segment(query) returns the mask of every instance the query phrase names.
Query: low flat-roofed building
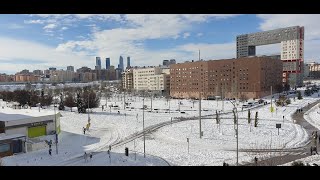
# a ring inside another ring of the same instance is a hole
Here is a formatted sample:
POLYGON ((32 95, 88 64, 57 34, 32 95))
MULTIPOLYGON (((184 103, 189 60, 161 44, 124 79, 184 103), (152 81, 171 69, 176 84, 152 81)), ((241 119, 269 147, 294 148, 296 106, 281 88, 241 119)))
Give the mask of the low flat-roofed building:
POLYGON ((16 153, 19 153, 26 152, 26 136, 22 134, 16 134, 10 135, 0 134, 0 157, 10 156, 16 153))
POLYGON ((0 109, 0 133, 5 133, 6 135, 21 134, 25 135, 29 138, 33 138, 46 135, 55 134, 55 131, 60 132, 60 112, 55 115, 53 111, 47 111, 43 110, 38 113, 38 110, 22 109, 14 109, 6 108, 4 109, 0 109))

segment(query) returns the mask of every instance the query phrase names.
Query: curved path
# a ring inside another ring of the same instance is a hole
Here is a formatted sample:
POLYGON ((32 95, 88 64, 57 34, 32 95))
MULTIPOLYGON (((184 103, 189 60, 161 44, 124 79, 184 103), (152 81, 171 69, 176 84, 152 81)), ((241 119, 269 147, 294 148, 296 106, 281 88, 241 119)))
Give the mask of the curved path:
MULTIPOLYGON (((97 148, 93 149, 92 150, 92 154, 95 155, 104 152, 104 150, 108 150, 110 146, 111 148, 118 147, 133 141, 134 140, 142 137, 147 134, 155 131, 165 126, 184 121, 195 120, 199 120, 199 116, 194 116, 192 117, 178 117, 172 118, 175 120, 169 121, 168 121, 153 125, 146 127, 144 131, 139 131, 124 138, 120 138, 119 133, 120 132, 117 132, 115 141, 112 137, 113 142, 108 141, 108 142, 97 148)), ((53 165, 71 165, 79 161, 83 161, 83 154, 79 154, 77 155, 72 157, 62 162, 53 165)), ((249 109, 254 109, 266 106, 261 104, 262 105, 255 106, 249 109)), ((170 163, 160 157, 148 154, 150 156, 158 157, 159 158, 163 160, 169 165, 170 165, 170 163)), ((205 116, 200 116, 204 119, 215 115, 203 115, 205 116)), ((220 115, 232 114, 232 112, 223 112, 225 113, 220 113, 220 115)), ((247 111, 248 109, 246 109, 242 111, 247 111)))
MULTIPOLYGON (((273 149, 269 150, 263 149, 251 150, 251 152, 287 152, 285 155, 281 156, 274 156, 274 157, 259 161, 257 166, 273 166, 285 164, 293 161, 299 159, 304 158, 311 155, 310 152, 311 141, 310 140, 303 146, 298 148, 278 149, 273 149)), ((313 131, 317 131, 318 129, 313 126, 307 121, 306 121, 303 114, 316 105, 320 102, 320 100, 316 100, 318 101, 309 104, 303 107, 303 111, 304 112, 300 113, 295 112, 292 116, 293 120, 298 124, 302 126, 307 132, 310 138, 313 131)), ((251 163, 245 164, 243 165, 247 166, 251 166, 255 165, 252 161, 251 163)), ((248 149, 247 152, 249 151, 248 149)))

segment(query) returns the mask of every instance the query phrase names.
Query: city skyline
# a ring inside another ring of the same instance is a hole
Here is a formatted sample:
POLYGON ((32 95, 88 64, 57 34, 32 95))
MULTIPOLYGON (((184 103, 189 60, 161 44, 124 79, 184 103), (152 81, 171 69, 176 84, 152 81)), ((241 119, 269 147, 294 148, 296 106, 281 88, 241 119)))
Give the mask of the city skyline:
MULTIPOLYGON (((1 15, 0 46, 0 73, 13 74, 27 68, 31 71, 37 69, 48 69, 49 67, 65 68, 70 65, 78 68, 85 66, 94 69, 94 57, 111 58, 111 65, 117 67, 119 55, 125 57, 129 56, 134 58, 134 65, 142 66, 147 65, 160 65, 164 59, 176 59, 177 63, 198 58, 198 50, 201 49, 201 59, 213 59, 234 58, 236 48, 235 41, 237 35, 291 26, 304 26, 306 31, 305 40, 305 61, 319 61, 317 51, 320 41, 318 37, 320 33, 317 21, 319 15, 231 15, 224 14, 216 15, 112 15, 91 15, 87 14, 73 15, 51 15, 40 14, 36 15, 1 15)), ((280 44, 257 47, 257 54, 278 54, 280 44)))

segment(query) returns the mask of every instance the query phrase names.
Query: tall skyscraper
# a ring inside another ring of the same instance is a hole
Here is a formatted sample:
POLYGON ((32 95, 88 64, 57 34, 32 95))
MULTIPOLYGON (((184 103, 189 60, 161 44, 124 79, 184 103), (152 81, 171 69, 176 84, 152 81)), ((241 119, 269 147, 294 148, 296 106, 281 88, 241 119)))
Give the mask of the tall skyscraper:
POLYGON ((127 68, 130 68, 131 64, 130 66, 130 56, 128 56, 127 59, 127 68))
POLYGON ((67 66, 67 71, 71 71, 74 72, 74 66, 67 66))
POLYGON ((176 60, 174 59, 170 59, 170 66, 172 64, 176 64, 176 60))
POLYGON ((101 70, 101 58, 100 57, 96 57, 96 66, 99 66, 101 70))
POLYGON ((123 60, 123 57, 121 56, 120 55, 118 68, 121 69, 122 72, 124 68, 123 60))
POLYGON ((168 66, 169 64, 169 60, 163 60, 163 66, 168 66))
POLYGON ((110 69, 110 58, 106 58, 106 69, 110 69))

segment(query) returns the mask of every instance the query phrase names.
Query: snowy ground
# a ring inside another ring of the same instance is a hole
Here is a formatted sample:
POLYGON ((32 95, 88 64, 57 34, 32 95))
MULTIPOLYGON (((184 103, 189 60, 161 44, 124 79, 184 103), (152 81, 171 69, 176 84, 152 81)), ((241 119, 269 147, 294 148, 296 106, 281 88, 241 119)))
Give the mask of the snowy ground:
MULTIPOLYGON (((204 135, 201 140, 199 137, 199 120, 186 121, 174 124, 164 127, 153 133, 146 136, 146 148, 147 158, 145 159, 138 154, 136 162, 134 161, 133 150, 143 153, 143 139, 141 138, 118 147, 112 149, 111 157, 115 157, 113 165, 167 165, 163 158, 172 165, 222 165, 223 161, 234 164, 236 160, 236 142, 235 133, 232 115, 222 115, 220 127, 215 123, 215 116, 216 110, 226 112, 231 112, 233 105, 227 101, 210 101, 202 100, 202 115, 214 115, 207 119, 202 120, 202 128, 204 135), (129 148, 130 154, 129 158, 124 156, 125 147, 129 148), (188 148, 187 137, 190 141, 188 154, 188 148)), ((4 165, 110 165, 108 154, 105 152, 110 144, 117 142, 129 135, 142 130, 142 106, 143 102, 141 97, 127 97, 128 107, 124 111, 123 100, 114 97, 106 103, 108 104, 119 105, 119 109, 112 108, 110 113, 109 107, 103 111, 101 108, 94 108, 90 114, 91 120, 91 125, 90 132, 83 135, 82 127, 86 125, 88 118, 88 114, 80 114, 68 111, 61 111, 61 126, 62 132, 59 136, 59 155, 55 155, 55 147, 53 146, 52 156, 48 156, 48 149, 46 149, 34 152, 3 158, 4 165), (81 155, 85 152, 103 152, 95 155, 91 162, 85 163, 81 155)), ((307 133, 301 126, 294 123, 291 118, 291 114, 297 109, 316 100, 317 94, 311 97, 306 97, 302 100, 292 100, 292 104, 286 107, 277 107, 277 111, 273 113, 270 112, 270 105, 264 106, 251 111, 251 118, 254 119, 255 112, 258 112, 259 122, 257 127, 253 127, 253 120, 251 126, 247 121, 247 111, 241 112, 242 103, 238 105, 239 117, 239 149, 252 149, 289 148, 302 146, 308 139, 307 133), (276 123, 281 123, 282 127, 279 132, 275 129, 276 123)), ((146 98, 144 103, 148 108, 144 114, 145 127, 163 122, 170 121, 171 117, 183 117, 198 116, 198 100, 194 104, 189 100, 182 100, 172 99, 169 104, 165 99, 153 99, 153 104, 152 109, 158 109, 150 112, 151 100, 146 98), (179 102, 181 102, 180 109, 185 114, 179 113, 179 102), (170 105, 170 112, 167 110, 170 105)), ((252 160, 255 155, 245 152, 239 152, 239 162, 247 162, 252 160)), ((101 100, 101 105, 105 104, 105 100, 101 100)))
MULTIPOLYGON (((319 107, 320 103, 319 103, 304 114, 304 118, 311 124, 315 127, 320 130, 320 109, 319 107)), ((314 162, 315 163, 319 165, 320 165, 320 155, 315 155, 311 156, 297 160, 303 162, 304 164, 309 163, 311 166, 314 162)), ((292 162, 289 163, 283 165, 287 166, 290 166, 292 162)), ((319 150, 318 148, 318 152, 319 154, 319 150)), ((318 133, 319 135, 319 132, 318 133)))

